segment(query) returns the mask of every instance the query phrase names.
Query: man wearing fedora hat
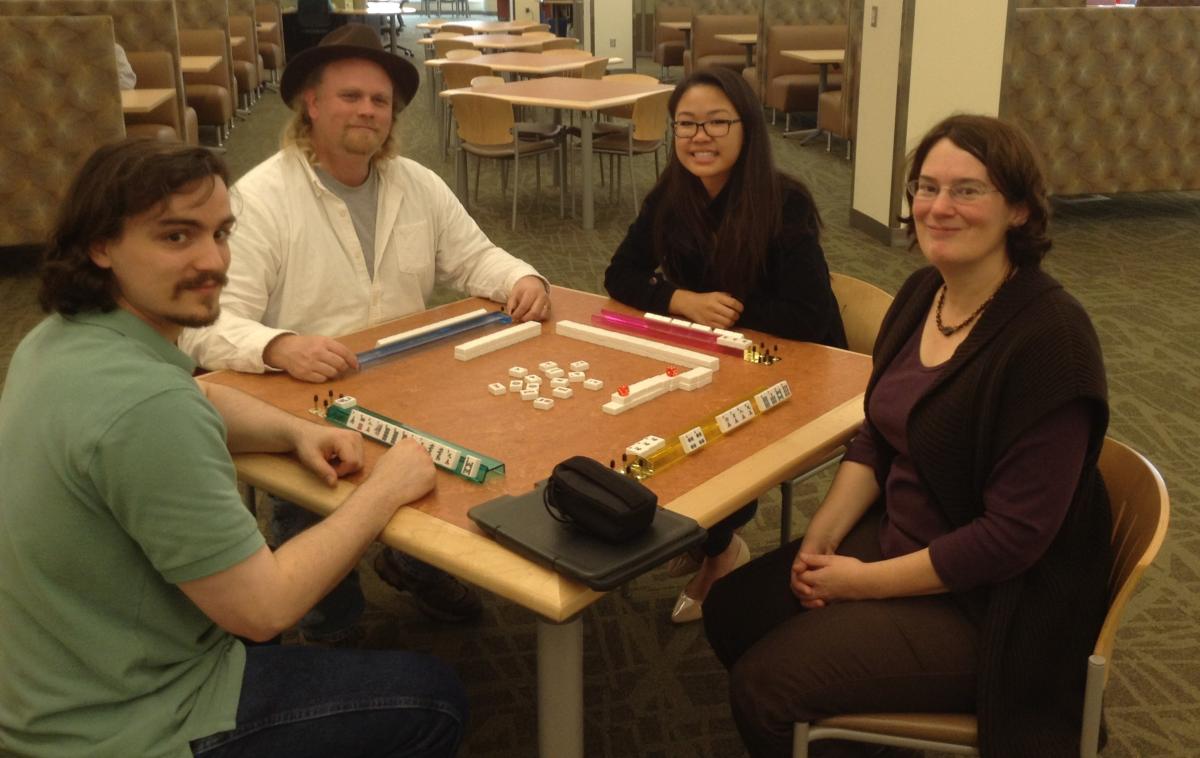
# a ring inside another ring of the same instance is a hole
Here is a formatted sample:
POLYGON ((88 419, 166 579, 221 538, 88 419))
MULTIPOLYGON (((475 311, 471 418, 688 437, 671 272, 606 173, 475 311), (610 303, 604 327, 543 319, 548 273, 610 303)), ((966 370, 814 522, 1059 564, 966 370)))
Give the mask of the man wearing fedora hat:
MULTIPOLYGON (((202 367, 257 372, 280 369, 303 381, 326 382, 358 367, 354 354, 334 337, 423 310, 436 282, 503 303, 515 320, 545 319, 549 310, 548 283, 529 265, 491 243, 441 178, 420 164, 397 155, 396 117, 415 95, 420 78, 413 64, 384 50, 376 31, 359 24, 346 24, 288 63, 280 84, 281 95, 294 111, 281 150, 245 175, 233 188, 240 221, 233 239, 229 283, 221 296, 222 314, 216 325, 184 334, 179 343, 202 367)), ((426 615, 449 622, 477 617, 481 607, 477 592, 450 575, 392 549, 383 550, 374 566, 387 583, 412 595, 426 615)), ((354 572, 300 624, 306 640, 338 641, 353 632, 364 601, 354 572)), ((295 505, 277 500, 273 525, 276 539, 286 540, 317 520, 295 505)))

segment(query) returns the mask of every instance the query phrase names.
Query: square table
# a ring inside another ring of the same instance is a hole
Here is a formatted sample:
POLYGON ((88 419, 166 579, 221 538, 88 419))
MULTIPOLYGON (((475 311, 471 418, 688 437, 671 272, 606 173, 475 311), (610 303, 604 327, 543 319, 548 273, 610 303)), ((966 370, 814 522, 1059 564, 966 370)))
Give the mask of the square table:
MULTIPOLYGON (((829 66, 844 63, 845 49, 823 49, 821 50, 783 50, 779 53, 784 57, 798 60, 818 66, 819 70, 818 91, 818 103, 821 95, 827 90, 829 66)), ((820 129, 795 130, 783 133, 783 137, 798 136, 805 136, 804 145, 820 134, 820 129)))
MULTIPOLYGON (((324 397, 330 388, 356 397, 360 405, 505 462, 505 473, 477 484, 439 470, 435 491, 398 511, 379 539, 538 614, 538 680, 539 754, 545 758, 581 758, 583 741, 582 628, 579 614, 603 595, 512 552, 482 534, 466 515, 468 508, 502 495, 525 493, 563 458, 578 454, 601 460, 619 459, 623 448, 650 433, 667 438, 785 378, 792 388, 792 399, 645 481, 665 507, 710 526, 770 488, 805 471, 846 441, 862 421, 862 396, 870 369, 869 357, 813 344, 781 340, 747 331, 747 338, 766 341, 784 360, 771 365, 753 364, 725 354, 711 384, 693 392, 674 391, 614 417, 599 410, 618 386, 664 371, 663 362, 556 335, 553 320, 568 319, 585 324, 601 307, 628 313, 631 309, 596 295, 552 286, 552 313, 538 337, 462 363, 454 359, 454 345, 483 334, 474 331, 412 351, 322 386, 301 382, 283 373, 245 374, 223 371, 205 375, 200 380, 233 386, 308 420, 315 396, 324 397), (537 411, 514 395, 490 396, 487 384, 508 380, 508 367, 519 365, 533 370, 548 358, 564 365, 577 360, 589 361, 588 376, 604 380, 605 388, 596 393, 581 389, 548 411, 537 411)), ((350 495, 382 454, 382 446, 367 440, 365 470, 328 488, 289 455, 241 454, 233 458, 241 480, 322 514, 332 512, 350 495)), ((473 297, 341 338, 355 352, 371 348, 377 339, 484 307, 494 311, 497 305, 473 297)))
POLYGON ((124 90, 120 91, 123 114, 144 114, 152 111, 175 97, 175 88, 142 88, 140 89, 124 90))
POLYGON ((755 33, 728 33, 714 35, 714 39, 740 45, 745 48, 747 68, 754 66, 754 61, 753 57, 754 49, 758 43, 758 35, 755 33))
POLYGON ((193 55, 180 55, 180 65, 182 73, 187 74, 202 74, 213 70, 221 62, 221 56, 193 55))
MULTIPOLYGON (((631 104, 643 97, 674 89, 671 85, 605 80, 594 80, 553 76, 492 85, 466 90, 445 90, 440 95, 445 98, 462 93, 478 94, 505 100, 515 105, 519 105, 580 112, 581 144, 583 158, 581 170, 582 194, 582 227, 587 230, 594 229, 594 204, 592 180, 592 164, 593 112, 604 108, 631 104)), ((457 167, 457 188, 460 198, 464 200, 467 185, 465 161, 460 156, 457 167)))

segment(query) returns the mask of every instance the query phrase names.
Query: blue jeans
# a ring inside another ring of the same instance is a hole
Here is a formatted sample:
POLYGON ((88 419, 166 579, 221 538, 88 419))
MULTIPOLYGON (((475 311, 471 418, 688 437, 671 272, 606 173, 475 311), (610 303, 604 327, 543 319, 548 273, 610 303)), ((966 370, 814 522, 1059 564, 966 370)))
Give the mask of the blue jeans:
POLYGON ((205 758, 269 758, 276 756, 326 758, 330 756, 440 758, 454 756, 466 731, 467 699, 462 685, 448 665, 430 656, 405 651, 334 649, 269 645, 249 647, 234 729, 191 741, 193 754, 205 758))

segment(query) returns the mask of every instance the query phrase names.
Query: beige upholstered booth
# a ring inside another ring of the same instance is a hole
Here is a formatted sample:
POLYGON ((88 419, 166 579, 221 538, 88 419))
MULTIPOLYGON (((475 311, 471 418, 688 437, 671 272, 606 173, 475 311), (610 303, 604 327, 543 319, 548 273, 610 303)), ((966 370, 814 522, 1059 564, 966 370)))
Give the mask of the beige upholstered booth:
POLYGON ((235 88, 230 73, 230 58, 228 54, 228 35, 219 29, 180 29, 180 49, 187 55, 220 57, 219 63, 208 72, 185 74, 188 105, 196 110, 200 125, 215 128, 216 145, 222 145, 232 126, 235 88))
POLYGON ((755 15, 721 15, 699 14, 692 18, 691 49, 685 51, 683 64, 686 74, 697 68, 712 66, 721 66, 740 72, 746 67, 746 55, 744 47, 736 43, 717 40, 715 35, 732 33, 749 34, 757 34, 759 30, 759 18, 755 15))
POLYGON ((283 24, 282 13, 278 2, 257 2, 255 6, 255 17, 257 23, 274 25, 257 33, 259 52, 264 68, 269 74, 272 82, 279 82, 286 59, 286 52, 283 39, 283 24))
POLYGON ((1116 10, 1101 8, 1017 9, 1007 39, 1005 73, 1001 88, 1000 115, 1025 128, 1044 157, 1048 186, 1055 195, 1188 190, 1200 189, 1200 101, 1195 94, 1200 75, 1200 7, 1136 8, 1116 10))
POLYGON ((218 128, 218 118, 229 115, 217 131, 219 145, 231 129, 239 100, 239 92, 229 31, 229 0, 174 0, 177 10, 181 50, 186 54, 219 56, 223 59, 213 70, 200 74, 184 74, 188 86, 188 101, 197 111, 201 123, 218 128), (219 103, 222 98, 228 99, 227 105, 219 103))
POLYGON ((666 78, 670 66, 682 66, 686 47, 686 35, 681 31, 659 26, 663 22, 689 22, 693 19, 691 7, 682 6, 660 5, 655 8, 653 36, 653 60, 660 65, 662 78, 666 78))
POLYGON ((0 247, 42 245, 51 229, 62 199, 78 167, 100 145, 121 139, 125 135, 115 59, 113 21, 107 16, 63 17, 32 16, 0 16, 0 102, 4 103, 4 116, 0 121, 0 241, 0 247))
MULTIPOLYGON (((785 114, 790 129, 790 113, 816 111, 819 82, 819 66, 782 56, 784 50, 812 50, 845 49, 847 44, 847 27, 843 24, 831 25, 783 25, 770 27, 767 32, 766 67, 762 95, 764 104, 774 110, 785 114)), ((828 78, 830 90, 840 88, 843 74, 831 72, 828 78)))
POLYGON ((257 101, 260 88, 263 80, 261 62, 257 46, 256 24, 252 16, 236 14, 230 14, 229 19, 229 26, 231 37, 240 37, 242 41, 237 45, 232 46, 234 75, 238 86, 238 91, 242 106, 247 108, 257 101))
POLYGON ((125 50, 138 76, 138 88, 173 88, 176 92, 176 98, 145 114, 126 114, 125 121, 131 132, 159 134, 161 125, 170 126, 180 138, 191 144, 198 144, 196 113, 187 106, 179 60, 180 56, 174 0, 0 0, 0 15, 11 16, 43 15, 52 16, 80 14, 109 16, 113 19, 115 39, 125 50), (142 59, 139 53, 166 53, 166 58, 160 55, 142 59))

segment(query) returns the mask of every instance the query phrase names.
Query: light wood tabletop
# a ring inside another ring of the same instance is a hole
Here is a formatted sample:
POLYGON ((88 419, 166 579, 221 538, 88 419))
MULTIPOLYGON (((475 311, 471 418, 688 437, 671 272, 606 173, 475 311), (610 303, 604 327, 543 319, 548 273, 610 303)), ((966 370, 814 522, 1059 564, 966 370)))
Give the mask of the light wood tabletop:
POLYGON ((258 32, 267 33, 274 31, 277 26, 277 22, 259 22, 255 25, 258 32))
POLYGON ((758 35, 753 33, 726 33, 713 35, 715 39, 740 45, 745 47, 746 59, 746 66, 750 67, 754 65, 753 54, 754 48, 758 43, 758 35))
POLYGON ((478 49, 490 49, 503 51, 518 50, 523 48, 536 47, 540 48, 541 44, 547 40, 541 39, 530 39, 522 35, 506 34, 478 34, 474 35, 464 35, 455 39, 468 42, 478 49))
MULTIPOLYGON (((454 345, 473 338, 473 332, 430 345, 318 387, 281 374, 211 373, 200 380, 234 386, 304 419, 316 420, 308 411, 328 389, 354 396, 362 406, 505 462, 505 473, 477 484, 439 470, 435 491, 398 511, 380 537, 381 541, 538 613, 539 741, 542 758, 582 757, 582 625, 577 615, 602 594, 512 552, 481 533, 465 514, 470 507, 505 494, 521 494, 547 475, 557 462, 576 453, 605 462, 648 433, 666 438, 681 433, 757 391, 785 379, 792 386, 792 399, 645 481, 663 506, 709 526, 774 486, 801 473, 846 441, 862 421, 862 395, 871 366, 868 356, 745 332, 753 340, 765 340, 783 359, 767 366, 722 354, 712 384, 693 392, 675 391, 616 417, 599 410, 617 387, 663 371, 663 362, 557 335, 553 323, 564 318, 586 324, 601 307, 628 313, 631 309, 596 295, 552 286, 553 311, 540 336, 464 363, 454 359, 454 345), (547 412, 535 410, 514 395, 490 396, 487 384, 507 380, 510 365, 533 366, 550 358, 561 364, 587 359, 589 376, 606 382, 599 394, 580 390, 547 412), (493 423, 462 423, 484 417, 493 423)), ((237 455, 234 460, 241 480, 325 515, 333 511, 354 491, 383 452, 383 447, 367 440, 365 469, 328 488, 289 455, 237 455)), ((341 338, 354 351, 369 349, 380 338, 480 308, 497 309, 497 304, 470 298, 341 338)))
POLYGON ((191 55, 182 55, 180 58, 181 71, 186 74, 202 74, 213 70, 220 63, 221 57, 217 56, 191 55))
POLYGON ((475 19, 462 21, 454 20, 445 20, 429 21, 416 24, 416 28, 428 31, 435 31, 448 24, 467 27, 482 33, 494 32, 499 33, 518 32, 541 25, 536 21, 500 21, 475 19))
POLYGON ((247 39, 243 36, 235 36, 230 36, 230 44, 232 47, 236 47, 245 43, 247 39))
POLYGON ((128 114, 143 114, 152 111, 175 97, 175 88, 145 88, 143 89, 121 90, 122 112, 128 114))
MULTIPOLYGON (((550 76, 482 87, 465 90, 447 90, 440 93, 441 97, 448 98, 461 92, 496 97, 518 105, 579 112, 581 148, 583 156, 589 156, 581 161, 582 227, 586 230, 594 229, 594 201, 592 181, 592 160, 593 112, 600 109, 635 103, 638 99, 661 92, 674 90, 671 85, 605 80, 596 80, 550 76)), ((457 164, 457 188, 461 200, 465 198, 465 162, 460 155, 457 164)))
MULTIPOLYGON (((818 102, 821 96, 828 88, 828 70, 831 65, 836 65, 844 63, 845 49, 815 49, 813 50, 783 50, 779 53, 784 57, 798 60, 818 66, 819 71, 818 90, 818 102)), ((805 144, 821 134, 821 129, 814 128, 788 131, 783 132, 783 137, 803 136, 805 144)))
MULTIPOLYGON (((462 62, 487 66, 496 72, 521 74, 529 76, 550 75, 583 68, 586 64, 602 58, 596 57, 562 57, 551 54, 523 52, 505 52, 488 54, 468 59, 462 62)), ((438 68, 449 60, 447 58, 427 59, 424 66, 431 68, 438 68)))

